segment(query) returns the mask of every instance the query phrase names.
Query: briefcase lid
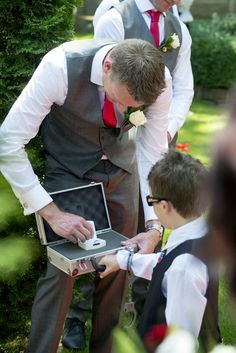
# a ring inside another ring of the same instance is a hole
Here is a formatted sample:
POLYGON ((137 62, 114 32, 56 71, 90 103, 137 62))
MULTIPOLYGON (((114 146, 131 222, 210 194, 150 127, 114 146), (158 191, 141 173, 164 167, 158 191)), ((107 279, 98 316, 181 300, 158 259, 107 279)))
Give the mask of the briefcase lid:
MULTIPOLYGON (((60 210, 78 215, 88 220, 94 221, 97 234, 104 232, 111 229, 111 225, 104 192, 103 183, 91 183, 89 184, 69 189, 61 190, 50 193, 53 200, 60 210)), ((43 245, 51 245, 67 241, 55 233, 44 219, 36 212, 35 214, 40 240, 43 245)))

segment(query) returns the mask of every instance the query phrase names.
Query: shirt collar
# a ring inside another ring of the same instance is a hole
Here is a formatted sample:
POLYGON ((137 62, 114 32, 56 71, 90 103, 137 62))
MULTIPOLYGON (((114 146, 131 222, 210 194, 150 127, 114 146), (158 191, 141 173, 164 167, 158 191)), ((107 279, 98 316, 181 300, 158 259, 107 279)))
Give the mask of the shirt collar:
POLYGON ((108 52, 117 44, 115 43, 107 45, 106 45, 97 51, 94 57, 92 64, 90 80, 93 83, 100 86, 103 86, 103 61, 108 52))
MULTIPOLYGON (((154 11, 156 10, 152 3, 148 0, 135 0, 136 4, 138 8, 141 13, 144 13, 150 10, 154 10, 154 11)), ((163 15, 165 16, 165 14, 163 11, 163 15)))
POLYGON ((169 249, 173 247, 175 247, 184 242, 191 239, 195 239, 203 237, 207 233, 208 229, 205 219, 202 216, 198 218, 172 231, 172 232, 169 236, 168 240, 164 248, 165 249, 169 249))

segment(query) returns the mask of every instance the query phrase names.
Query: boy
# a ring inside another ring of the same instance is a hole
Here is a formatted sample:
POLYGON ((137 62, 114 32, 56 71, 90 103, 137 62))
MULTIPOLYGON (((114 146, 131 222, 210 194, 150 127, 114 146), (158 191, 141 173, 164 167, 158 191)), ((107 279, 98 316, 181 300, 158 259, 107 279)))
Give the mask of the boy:
POLYGON ((199 161, 188 155, 176 151, 170 150, 161 161, 157 162, 151 169, 148 178, 152 196, 147 196, 148 205, 153 205, 160 222, 166 228, 173 230, 161 253, 144 255, 139 253, 133 254, 126 250, 119 251, 116 255, 109 255, 102 258, 99 263, 106 266, 106 270, 100 274, 101 279, 117 269, 130 270, 137 276, 151 280, 146 302, 137 328, 140 335, 144 340, 152 326, 165 323, 169 326, 177 326, 190 332, 196 337, 203 338, 206 344, 206 335, 215 341, 219 341, 217 321, 217 284, 210 271, 209 260, 208 238, 206 235, 208 231, 206 223, 202 215, 206 207, 206 194, 205 185, 207 174, 205 167, 199 161))

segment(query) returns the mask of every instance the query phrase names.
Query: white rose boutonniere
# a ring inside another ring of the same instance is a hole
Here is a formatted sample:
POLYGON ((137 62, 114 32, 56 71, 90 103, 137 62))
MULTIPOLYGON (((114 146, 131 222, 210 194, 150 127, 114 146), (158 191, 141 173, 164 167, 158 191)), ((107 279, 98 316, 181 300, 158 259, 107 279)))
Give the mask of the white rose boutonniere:
POLYGON ((138 110, 136 111, 131 113, 129 117, 129 120, 131 124, 137 127, 137 126, 144 125, 146 122, 146 118, 143 112, 144 111, 138 110))
POLYGON ((173 34, 167 38, 165 42, 161 45, 159 49, 163 51, 163 52, 167 52, 169 50, 178 48, 180 45, 180 41, 178 35, 175 33, 173 34))
POLYGON ((129 124, 130 124, 136 127, 140 126, 145 124, 147 119, 146 118, 144 112, 146 108, 146 106, 142 106, 138 108, 134 108, 128 107, 127 111, 123 114, 125 115, 124 124, 125 126, 129 124))

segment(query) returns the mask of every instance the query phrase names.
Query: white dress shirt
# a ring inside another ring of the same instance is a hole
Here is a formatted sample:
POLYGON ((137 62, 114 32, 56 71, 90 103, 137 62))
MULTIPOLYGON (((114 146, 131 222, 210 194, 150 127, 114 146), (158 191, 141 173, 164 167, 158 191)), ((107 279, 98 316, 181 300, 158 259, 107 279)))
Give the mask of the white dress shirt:
MULTIPOLYGON (((162 290, 167 300, 165 315, 168 326, 177 326, 190 332, 196 337, 198 337, 207 301, 205 296, 209 280, 207 267, 204 263, 194 256, 190 254, 185 254, 177 256, 163 277, 162 290)), ((176 247, 182 243, 190 239, 196 239, 204 236, 207 232, 207 226, 203 217, 200 217, 195 220, 184 225, 176 229, 171 233, 163 250, 167 250, 167 254, 176 247)), ((136 276, 145 278, 151 281, 153 270, 157 263, 161 253, 155 254, 134 254, 131 267, 133 272, 136 276)), ((129 251, 123 249, 117 253, 117 259, 121 269, 126 270, 129 251)))
POLYGON ((118 0, 102 0, 98 7, 97 8, 94 15, 93 19, 93 23, 94 29, 96 26, 100 19, 103 15, 105 13, 112 7, 116 6, 120 4, 120 1, 118 0))
MULTIPOLYGON (((172 138, 183 125, 191 104, 194 92, 193 91, 193 77, 190 59, 191 53, 191 45, 192 41, 187 28, 181 20, 180 22, 182 33, 182 43, 179 52, 176 66, 172 73, 173 91, 173 97, 169 116, 168 131, 172 138)), ((110 38, 113 40, 118 42, 124 39, 125 34, 121 15, 119 13, 115 8, 113 8, 106 12, 103 11, 108 5, 107 0, 102 1, 100 10, 97 8, 97 14, 94 19, 94 38, 110 38), (101 17, 100 17, 99 13, 104 13, 101 17)), ((149 0, 134 0, 149 29, 150 27, 150 16, 145 12, 149 10, 154 10, 154 7, 149 0)), ((164 15, 161 15, 159 21, 160 42, 164 40, 164 15)), ((110 7, 120 2, 116 0, 112 0, 110 3, 110 7)))
MULTIPOLYGON (((25 146, 38 132, 40 126, 45 117, 49 112, 53 103, 63 106, 67 93, 68 86, 66 58, 63 46, 59 46, 48 53, 42 60, 29 82, 16 101, 0 128, 0 170, 11 185, 15 193, 24 208, 24 214, 29 214, 34 212, 49 204, 52 200, 50 196, 41 185, 31 166, 25 151, 25 146)), ((168 119, 168 113, 171 101, 172 93, 172 85, 170 73, 166 69, 166 83, 167 87, 150 108, 146 114, 148 120, 144 127, 137 128, 137 153, 138 163, 140 170, 140 181, 143 195, 148 194, 147 175, 152 165, 162 157, 162 153, 167 149, 166 135, 168 119)), ((105 46, 97 52, 93 60, 90 81, 98 85, 99 95, 102 107, 104 100, 104 92, 102 80, 102 63, 104 58, 107 53, 115 44, 105 46)), ((146 219, 151 219, 156 218, 152 209, 146 205, 145 210, 146 219)))

